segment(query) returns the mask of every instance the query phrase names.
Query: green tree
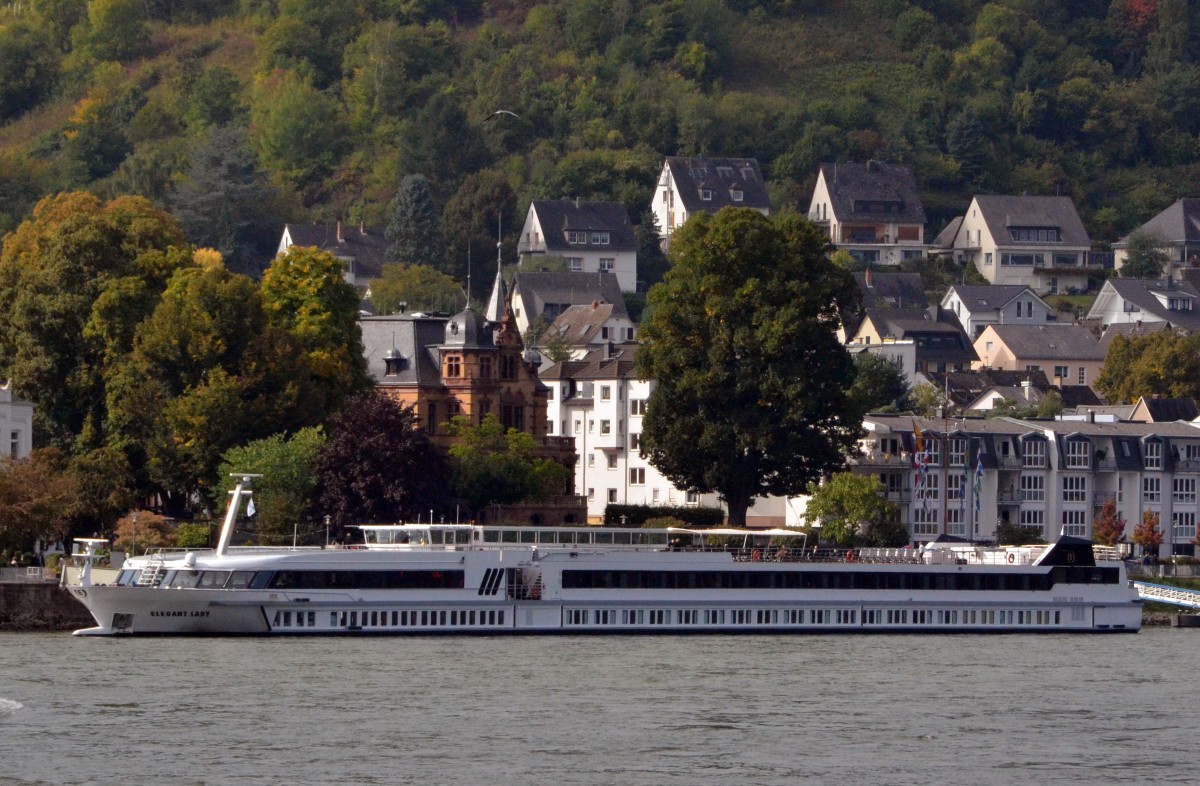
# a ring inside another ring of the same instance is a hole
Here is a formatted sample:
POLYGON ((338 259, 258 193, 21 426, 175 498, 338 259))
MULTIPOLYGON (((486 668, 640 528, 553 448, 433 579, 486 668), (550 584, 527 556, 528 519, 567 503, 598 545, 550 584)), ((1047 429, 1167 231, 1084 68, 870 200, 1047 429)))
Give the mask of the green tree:
POLYGON ((1123 516, 1119 513, 1115 500, 1109 499, 1104 502, 1100 511, 1093 521, 1092 529, 1093 533, 1093 540, 1098 544, 1106 546, 1113 546, 1123 538, 1125 533, 1126 521, 1123 516))
POLYGON ((445 247, 441 233, 438 214, 427 179, 420 175, 408 175, 403 178, 391 208, 391 219, 385 231, 385 235, 390 244, 387 253, 388 260, 395 263, 426 266, 448 273, 445 247))
POLYGON ((400 404, 380 394, 372 392, 352 399, 328 422, 326 442, 318 457, 316 466, 317 484, 314 512, 319 516, 329 515, 333 524, 338 527, 367 522, 398 522, 428 516, 431 510, 446 514, 449 470, 445 453, 431 442, 411 407, 400 404))
POLYGON ((543 498, 551 493, 562 493, 570 479, 570 471, 550 459, 537 459, 533 454, 535 443, 530 434, 511 428, 505 429, 493 412, 489 413, 477 426, 461 415, 450 420, 449 431, 456 439, 449 451, 454 495, 463 501, 470 514, 475 517, 492 505, 502 505, 543 498))
MULTIPOLYGON (((808 486, 809 499, 805 513, 806 523, 811 527, 819 524, 821 540, 844 546, 855 545, 875 530, 882 540, 892 540, 895 532, 889 532, 888 522, 898 518, 898 507, 883 496, 884 489, 878 478, 846 472, 833 473, 824 483, 811 482, 808 486)), ((902 542, 894 545, 904 545, 908 539, 906 533, 902 542)))
POLYGON ((915 414, 927 417, 936 417, 941 409, 949 404, 942 390, 936 386, 929 383, 918 383, 911 388, 907 408, 915 414))
POLYGON ((306 186, 327 175, 341 156, 346 141, 341 112, 333 100, 313 87, 308 81, 289 73, 273 73, 260 79, 255 88, 251 114, 252 139, 264 164, 293 185, 306 186))
POLYGON ((342 262, 327 252, 313 248, 292 247, 287 253, 276 258, 263 276, 261 288, 263 307, 271 324, 289 333, 303 353, 303 358, 319 399, 318 408, 305 419, 314 424, 339 408, 345 399, 369 390, 372 384, 367 369, 358 321, 359 294, 344 280, 342 262))
POLYGON ((697 214, 674 234, 670 254, 672 266, 663 282, 648 293, 649 311, 639 334, 644 343, 636 358, 639 376, 656 382, 643 423, 642 450, 652 464, 678 487, 719 493, 728 507, 731 525, 743 526, 748 505, 758 496, 796 494, 821 475, 840 466, 861 428, 847 393, 855 373, 852 361, 833 333, 859 301, 851 275, 828 262, 829 242, 816 227, 793 213, 769 218, 754 210, 727 208, 715 215, 697 214))
POLYGON ((278 240, 278 218, 270 212, 275 193, 251 148, 245 132, 239 128, 229 126, 213 129, 200 140, 192 152, 187 170, 171 196, 171 204, 190 241, 198 246, 216 249, 222 254, 231 270, 253 276, 260 275, 278 240))
POLYGON ((192 84, 187 101, 187 117, 190 124, 197 126, 223 126, 231 123, 243 113, 244 107, 240 99, 242 85, 233 71, 226 66, 215 65, 206 69, 192 84))
POLYGON ((502 230, 507 234, 502 240, 502 259, 512 263, 516 258, 516 239, 520 229, 515 212, 517 199, 503 174, 494 170, 484 170, 467 176, 462 184, 447 202, 442 213, 441 227, 445 242, 445 259, 436 265, 457 281, 465 281, 469 257, 476 281, 488 281, 482 273, 495 270, 497 232, 502 230))
POLYGON ((425 311, 439 311, 456 314, 464 305, 465 296, 461 287, 455 280, 433 268, 424 265, 384 264, 380 278, 371 280, 369 286, 371 301, 377 313, 382 315, 400 313, 405 310, 410 312, 425 311))
POLYGON ((1125 278, 1150 279, 1161 278, 1165 267, 1170 262, 1170 256, 1163 246, 1163 241, 1153 233, 1141 230, 1136 230, 1128 236, 1127 257, 1120 271, 1120 275, 1125 278))
POLYGON ((60 56, 47 32, 21 22, 0 26, 0 121, 6 121, 39 104, 49 96, 57 81, 60 68, 60 56))
POLYGON ((884 411, 894 411, 904 404, 909 394, 910 387, 899 363, 879 354, 864 352, 854 357, 855 373, 854 381, 849 391, 849 397, 855 410, 861 413, 884 411))
POLYGON ((1139 397, 1200 397, 1200 335, 1182 336, 1172 331, 1164 331, 1131 339, 1121 335, 1116 336, 1109 345, 1104 366, 1094 384, 1109 403, 1132 403, 1139 397))
POLYGON ((1022 525, 1005 522, 1001 522, 996 529, 997 544, 1003 545, 1018 546, 1043 542, 1045 538, 1041 527, 1030 525, 1022 525))
MULTIPOLYGON (((312 521, 311 498, 316 486, 315 469, 318 455, 325 442, 325 436, 320 426, 302 429, 291 435, 275 434, 226 451, 214 486, 228 492, 236 483, 230 476, 235 473, 251 473, 263 475, 254 484, 254 497, 256 509, 255 523, 259 541, 264 544, 290 544, 299 523, 312 521)), ((305 536, 304 543, 315 545, 314 530, 308 526, 298 529, 305 536)))
POLYGON ((91 0, 87 5, 87 23, 73 29, 72 34, 75 39, 75 49, 86 52, 93 60, 127 60, 141 53, 149 42, 149 36, 143 4, 138 0, 91 0))
POLYGON ((1056 390, 1050 390, 1045 395, 1042 400, 1038 405, 1036 413, 1037 417, 1042 418, 1053 418, 1062 412, 1064 405, 1062 397, 1056 390))

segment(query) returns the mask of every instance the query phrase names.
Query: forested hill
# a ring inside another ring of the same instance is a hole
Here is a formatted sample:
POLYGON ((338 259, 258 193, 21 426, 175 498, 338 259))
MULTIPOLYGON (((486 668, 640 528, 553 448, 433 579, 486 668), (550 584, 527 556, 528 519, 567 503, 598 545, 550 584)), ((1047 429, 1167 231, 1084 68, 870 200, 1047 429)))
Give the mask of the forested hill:
POLYGON ((819 161, 878 159, 911 164, 923 189, 932 234, 964 207, 973 192, 1073 195, 1094 239, 1114 240, 1182 195, 1195 195, 1200 158, 1200 4, 1179 0, 765 0, 554 0, 16 0, 0 11, 0 232, 14 229, 43 194, 89 188, 104 197, 141 193, 179 216, 194 243, 221 248, 236 269, 255 270, 270 253, 283 220, 387 224, 388 204, 406 173, 429 178, 453 258, 493 245, 498 207, 510 239, 530 198, 621 199, 640 221, 664 154, 746 155, 760 159, 775 205, 806 207, 819 161))

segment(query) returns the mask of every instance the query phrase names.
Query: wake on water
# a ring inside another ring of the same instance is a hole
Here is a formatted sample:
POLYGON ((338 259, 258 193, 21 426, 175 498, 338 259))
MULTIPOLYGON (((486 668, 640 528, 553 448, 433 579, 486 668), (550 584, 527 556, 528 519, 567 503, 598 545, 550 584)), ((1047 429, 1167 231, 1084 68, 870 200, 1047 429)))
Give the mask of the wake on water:
POLYGON ((14 714, 25 706, 20 703, 9 699, 0 698, 0 717, 2 717, 14 714))

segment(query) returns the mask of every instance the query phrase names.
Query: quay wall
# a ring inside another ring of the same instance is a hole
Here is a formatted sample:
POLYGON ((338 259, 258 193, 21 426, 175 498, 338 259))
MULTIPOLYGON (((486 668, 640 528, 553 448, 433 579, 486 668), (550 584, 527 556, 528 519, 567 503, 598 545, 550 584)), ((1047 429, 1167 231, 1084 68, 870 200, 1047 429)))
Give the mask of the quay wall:
POLYGON ((0 631, 8 632, 29 631, 66 631, 94 626, 95 622, 85 608, 55 583, 40 582, 36 583, 0 583, 0 631))

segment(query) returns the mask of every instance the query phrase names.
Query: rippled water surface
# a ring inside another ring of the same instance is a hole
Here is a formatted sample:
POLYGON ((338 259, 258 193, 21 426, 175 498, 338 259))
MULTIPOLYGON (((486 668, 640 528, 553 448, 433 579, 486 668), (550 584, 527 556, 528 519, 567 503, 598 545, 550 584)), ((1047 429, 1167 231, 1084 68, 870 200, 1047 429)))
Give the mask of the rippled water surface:
POLYGON ((227 639, 77 639, 64 634, 0 634, 0 783, 40 784, 709 784, 851 783, 856 784, 1195 783, 1200 775, 1200 713, 1193 688, 1200 630, 1148 629, 1135 636, 791 636, 227 639))

